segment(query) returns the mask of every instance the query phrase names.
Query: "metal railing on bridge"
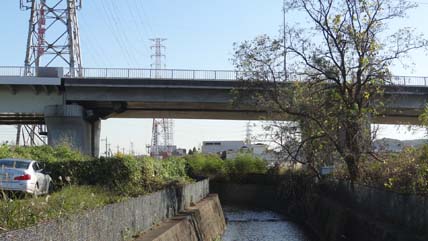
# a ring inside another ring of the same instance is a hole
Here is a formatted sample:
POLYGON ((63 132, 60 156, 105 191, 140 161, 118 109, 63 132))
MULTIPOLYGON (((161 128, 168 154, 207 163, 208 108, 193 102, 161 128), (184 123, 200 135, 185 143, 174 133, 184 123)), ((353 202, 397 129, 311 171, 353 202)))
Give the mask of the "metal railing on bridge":
MULTIPOLYGON (((158 69, 130 68, 84 68, 79 71, 67 68, 63 68, 64 77, 75 78, 112 78, 135 79, 166 79, 189 80, 213 80, 224 81, 239 80, 250 74, 248 72, 244 72, 229 70, 201 70, 179 69, 158 69)), ((428 77, 420 76, 392 76, 389 84, 403 86, 428 86, 428 77)), ((4 67, 0 67, 0 76, 13 76, 17 77, 26 76, 34 76, 36 71, 35 67, 28 68, 24 67, 6 66, 4 67)))

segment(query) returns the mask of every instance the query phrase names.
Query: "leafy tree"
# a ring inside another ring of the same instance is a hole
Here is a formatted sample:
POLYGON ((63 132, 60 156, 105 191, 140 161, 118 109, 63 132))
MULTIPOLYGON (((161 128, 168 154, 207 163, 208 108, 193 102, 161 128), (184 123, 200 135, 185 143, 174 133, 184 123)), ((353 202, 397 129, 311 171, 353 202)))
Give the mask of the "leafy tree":
POLYGON ((276 119, 287 119, 300 124, 298 129, 288 123, 274 122, 268 125, 275 136, 282 139, 276 139, 281 149, 289 153, 293 160, 307 164, 315 171, 320 163, 324 162, 327 154, 333 159, 337 158, 345 163, 352 181, 357 180, 360 175, 360 162, 365 155, 371 155, 371 140, 370 119, 382 114, 382 88, 391 78, 389 67, 397 60, 408 56, 410 51, 427 47, 428 43, 421 35, 415 35, 411 28, 402 28, 391 34, 388 27, 391 21, 406 17, 406 13, 417 5, 405 0, 287 0, 285 6, 288 13, 296 12, 306 17, 308 23, 305 27, 287 26, 286 42, 264 35, 252 41, 246 41, 235 46, 235 65, 242 75, 243 86, 237 90, 236 101, 241 103, 245 100, 247 104, 254 104, 263 110, 268 109, 268 113, 276 119), (288 72, 283 69, 285 56, 289 59, 288 72))

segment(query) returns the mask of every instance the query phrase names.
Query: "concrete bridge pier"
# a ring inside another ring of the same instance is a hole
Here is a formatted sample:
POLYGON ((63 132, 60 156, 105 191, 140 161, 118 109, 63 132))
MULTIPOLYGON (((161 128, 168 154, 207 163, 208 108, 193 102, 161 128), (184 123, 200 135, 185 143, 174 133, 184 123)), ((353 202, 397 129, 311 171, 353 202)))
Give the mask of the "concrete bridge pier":
POLYGON ((44 110, 45 123, 46 123, 48 131, 48 145, 55 146, 66 143, 70 145, 84 154, 95 156, 99 156, 99 148, 101 121, 97 118, 93 118, 93 116, 81 106, 72 104, 74 105, 58 105, 46 106, 44 110))

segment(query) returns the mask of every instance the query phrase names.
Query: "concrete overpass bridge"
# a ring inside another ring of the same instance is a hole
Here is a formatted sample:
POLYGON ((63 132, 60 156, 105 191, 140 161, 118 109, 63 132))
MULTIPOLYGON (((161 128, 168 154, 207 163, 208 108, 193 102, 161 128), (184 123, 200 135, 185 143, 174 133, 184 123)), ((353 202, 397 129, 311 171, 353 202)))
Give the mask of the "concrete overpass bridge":
MULTIPOLYGON (((231 102, 232 98, 231 90, 239 86, 239 78, 242 73, 234 71, 171 70, 133 69, 83 69, 81 77, 68 77, 62 73, 67 73, 71 70, 59 68, 43 68, 39 70, 37 76, 26 76, 26 69, 22 67, 0 67, 0 124, 47 124, 49 144, 54 145, 63 141, 67 141, 85 153, 97 155, 99 151, 100 120, 112 118, 175 118, 198 119, 257 120, 265 114, 252 106, 233 106, 231 102)), ((375 123, 388 124, 418 123, 418 117, 423 110, 428 97, 428 77, 414 77, 396 76, 391 81, 393 85, 385 86, 386 110, 384 114, 374 120, 375 123)))

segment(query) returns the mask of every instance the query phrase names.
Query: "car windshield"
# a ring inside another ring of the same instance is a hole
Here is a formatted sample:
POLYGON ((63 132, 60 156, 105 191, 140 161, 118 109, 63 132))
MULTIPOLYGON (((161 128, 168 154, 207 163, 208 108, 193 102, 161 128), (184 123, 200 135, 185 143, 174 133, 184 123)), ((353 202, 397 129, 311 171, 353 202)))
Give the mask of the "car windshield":
POLYGON ((0 160, 0 169, 7 168, 27 169, 28 169, 30 162, 15 160, 0 160))

